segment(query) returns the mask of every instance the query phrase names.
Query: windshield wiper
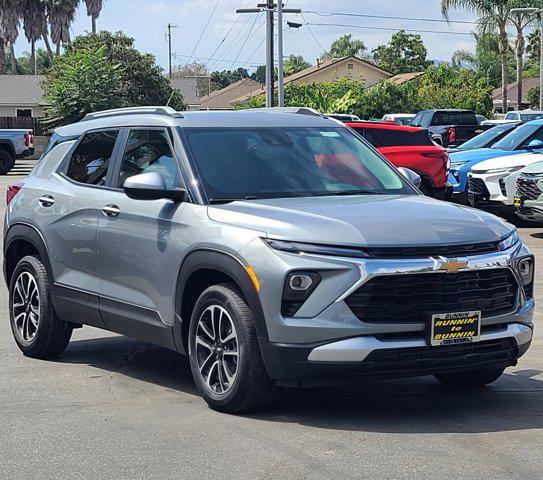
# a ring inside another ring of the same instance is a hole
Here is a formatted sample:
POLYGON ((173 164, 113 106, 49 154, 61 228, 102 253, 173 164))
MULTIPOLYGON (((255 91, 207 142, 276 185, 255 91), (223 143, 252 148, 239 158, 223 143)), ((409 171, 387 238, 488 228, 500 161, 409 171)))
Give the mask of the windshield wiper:
POLYGON ((210 198, 209 201, 210 204, 214 204, 229 203, 237 201, 250 200, 254 200, 259 198, 256 196, 244 196, 246 197, 234 198, 210 198))
POLYGON ((380 192, 371 191, 363 190, 359 190, 357 191, 333 191, 312 195, 310 196, 340 196, 361 195, 381 195, 384 193, 380 192))

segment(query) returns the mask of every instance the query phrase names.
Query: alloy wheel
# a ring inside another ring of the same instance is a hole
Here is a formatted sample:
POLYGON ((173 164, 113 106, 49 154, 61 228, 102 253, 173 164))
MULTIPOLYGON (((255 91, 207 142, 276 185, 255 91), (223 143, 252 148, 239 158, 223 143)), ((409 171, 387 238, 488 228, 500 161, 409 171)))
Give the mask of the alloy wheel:
POLYGON ((199 373, 206 386, 214 393, 221 395, 226 393, 232 388, 238 371, 239 351, 239 344, 236 330, 233 320, 226 309, 218 305, 211 305, 202 312, 197 325, 194 345, 199 373))
POLYGON ((15 283, 13 295, 12 309, 13 323, 17 334, 22 343, 27 344, 31 343, 35 336, 39 325, 40 299, 38 287, 37 283, 33 275, 29 271, 25 271, 20 274, 15 283))

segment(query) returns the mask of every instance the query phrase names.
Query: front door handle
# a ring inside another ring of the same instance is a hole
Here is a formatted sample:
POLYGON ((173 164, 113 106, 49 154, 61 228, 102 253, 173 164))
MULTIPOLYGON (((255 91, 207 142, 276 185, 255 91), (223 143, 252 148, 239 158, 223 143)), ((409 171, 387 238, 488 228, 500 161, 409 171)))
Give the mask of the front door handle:
POLYGON ((103 214, 109 217, 115 217, 119 215, 120 213, 120 208, 116 205, 111 204, 103 207, 102 210, 103 214))
POLYGON ((44 195, 38 199, 38 201, 42 207, 48 207, 52 206, 55 202, 54 198, 50 195, 44 195))

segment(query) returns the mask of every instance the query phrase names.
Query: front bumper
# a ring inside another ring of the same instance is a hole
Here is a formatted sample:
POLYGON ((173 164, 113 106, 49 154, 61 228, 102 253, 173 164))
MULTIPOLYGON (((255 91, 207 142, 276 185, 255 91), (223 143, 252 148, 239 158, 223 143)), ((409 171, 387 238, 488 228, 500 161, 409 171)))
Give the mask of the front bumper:
POLYGON ((523 207, 519 208, 516 212, 519 217, 524 220, 532 222, 543 223, 543 201, 525 201, 523 207))
POLYGON ((504 206, 513 206, 513 198, 508 197, 505 182, 510 173, 486 174, 469 173, 468 178, 468 198, 470 205, 475 206, 485 205, 504 206), (471 189, 471 181, 476 181, 482 186, 475 191, 471 189))

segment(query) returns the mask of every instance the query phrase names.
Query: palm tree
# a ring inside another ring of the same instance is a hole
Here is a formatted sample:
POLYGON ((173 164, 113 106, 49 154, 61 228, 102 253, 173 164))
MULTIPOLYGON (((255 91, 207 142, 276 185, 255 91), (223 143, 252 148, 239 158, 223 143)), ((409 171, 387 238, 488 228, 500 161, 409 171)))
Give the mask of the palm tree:
POLYGON ((443 15, 447 20, 450 11, 454 9, 464 9, 469 10, 478 15, 478 28, 483 34, 497 33, 501 67, 502 99, 502 108, 503 112, 507 112, 508 106, 507 91, 507 67, 508 45, 507 26, 510 20, 510 11, 513 6, 514 0, 441 0, 441 10, 443 15))
POLYGON ((39 0, 22 0, 21 11, 25 35, 31 46, 32 71, 35 76, 37 73, 36 50, 36 41, 45 36, 47 32, 47 26, 45 9, 45 5, 39 0))
POLYGON ((51 34, 51 38, 56 47, 56 54, 60 56, 61 50, 61 44, 70 42, 70 36, 69 29, 74 19, 79 0, 43 0, 46 6, 47 16, 50 24, 51 34))
MULTIPOLYGON (((526 42, 525 44, 524 30, 528 25, 538 20, 537 15, 518 12, 512 12, 510 18, 511 24, 515 27, 516 33, 515 45, 516 61, 517 102, 517 107, 521 109, 523 91, 522 76, 524 65, 524 57, 526 42)), ((518 7, 536 6, 534 1, 517 1, 518 7)))
POLYGON ((0 40, 3 46, 0 58, 0 63, 4 66, 6 62, 5 53, 6 48, 9 48, 10 52, 11 70, 15 75, 17 67, 16 60, 13 51, 13 46, 18 36, 19 18, 20 6, 18 0, 0 0, 0 40))
POLYGON ((285 75, 291 75, 298 72, 310 67, 312 65, 304 59, 303 56, 291 54, 284 62, 284 71, 285 75))
POLYGON ((96 21, 100 14, 103 6, 103 0, 85 0, 86 5, 87 9, 87 15, 92 18, 92 33, 96 33, 97 31, 96 21))

